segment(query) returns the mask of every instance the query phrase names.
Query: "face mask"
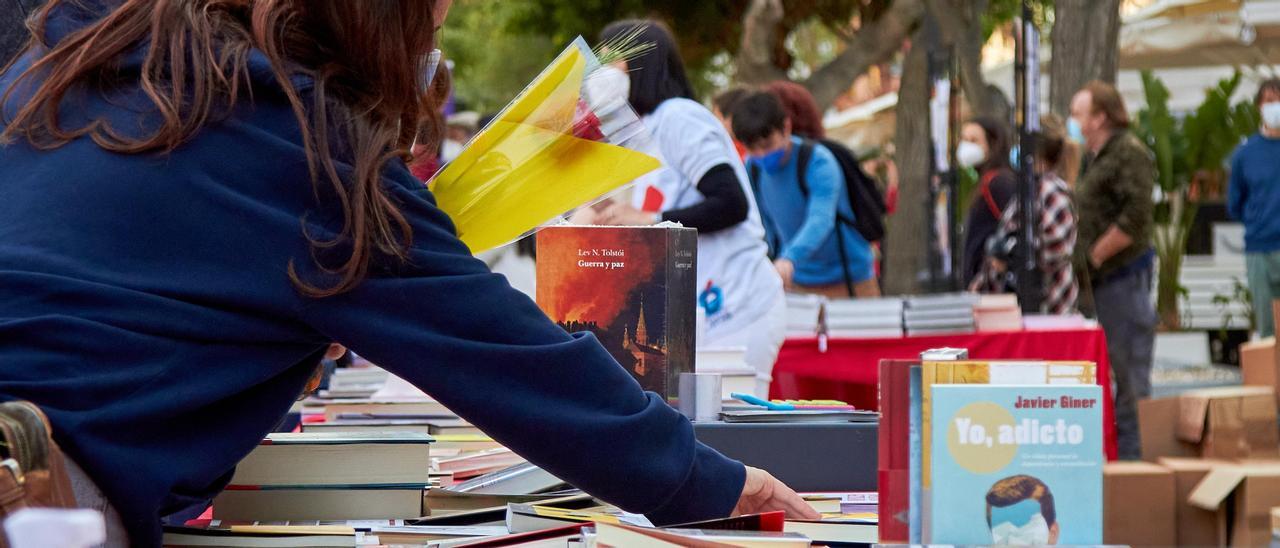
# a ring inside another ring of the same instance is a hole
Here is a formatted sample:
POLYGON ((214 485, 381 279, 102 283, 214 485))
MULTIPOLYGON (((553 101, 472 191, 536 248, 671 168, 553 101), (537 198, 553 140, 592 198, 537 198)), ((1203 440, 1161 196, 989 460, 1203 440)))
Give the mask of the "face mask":
POLYGON ((1270 102, 1262 105, 1261 108, 1262 120, 1267 127, 1276 130, 1280 130, 1280 102, 1270 102))
POLYGON ((586 101, 593 111, 602 112, 611 112, 613 108, 624 103, 628 100, 630 87, 630 78, 628 74, 611 65, 603 65, 589 75, 584 84, 584 90, 586 101))
POLYGON ((765 171, 775 171, 782 167, 787 150, 784 147, 763 155, 754 157, 753 161, 757 162, 765 171))
POLYGON ((1037 513, 1031 520, 1021 527, 1016 526, 1009 522, 1004 522, 992 528, 992 544, 997 545, 1043 546, 1048 544, 1050 539, 1050 529, 1043 516, 1037 513))
POLYGON ((1037 500, 1027 499, 1006 507, 991 507, 990 512, 991 528, 993 544, 1020 545, 1044 545, 1048 543, 1050 530, 1047 523, 1041 513, 1041 506, 1037 500))
POLYGON ((1082 127, 1078 121, 1074 118, 1069 118, 1067 124, 1068 137, 1072 141, 1078 144, 1083 144, 1085 140, 1082 129, 1082 127))
POLYGON ((956 152, 956 158, 958 163, 963 167, 971 168, 983 163, 986 159, 986 154, 980 146, 974 143, 967 141, 961 141, 957 147, 956 152))

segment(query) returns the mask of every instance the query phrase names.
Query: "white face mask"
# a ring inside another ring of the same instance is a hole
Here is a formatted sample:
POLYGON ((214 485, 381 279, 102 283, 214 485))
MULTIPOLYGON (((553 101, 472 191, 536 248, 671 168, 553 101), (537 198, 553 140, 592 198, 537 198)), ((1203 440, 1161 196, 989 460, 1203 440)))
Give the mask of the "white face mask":
POLYGON ((1267 127, 1273 130, 1280 130, 1280 102, 1274 102, 1264 103, 1261 107, 1262 120, 1267 127))
POLYGON ((1049 544, 1050 528, 1042 515, 1036 514, 1025 525, 1018 527, 1008 522, 1002 523, 992 528, 992 544, 999 545, 1043 546, 1049 544))
POLYGON ((611 111, 616 103, 626 104, 629 97, 630 85, 630 78, 628 74, 611 65, 604 65, 591 73, 587 78, 584 84, 584 91, 588 105, 595 111, 611 111))
POLYGON ((957 147, 956 152, 956 158, 958 163, 963 167, 971 168, 977 166, 986 160, 986 154, 980 145, 967 141, 961 141, 957 147))

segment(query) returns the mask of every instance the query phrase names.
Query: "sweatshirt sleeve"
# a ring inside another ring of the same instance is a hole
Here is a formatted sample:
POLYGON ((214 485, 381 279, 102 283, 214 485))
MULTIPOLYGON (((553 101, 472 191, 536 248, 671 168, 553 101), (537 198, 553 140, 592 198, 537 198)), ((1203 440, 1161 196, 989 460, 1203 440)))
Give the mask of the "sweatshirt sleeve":
POLYGON ((1142 241, 1149 237, 1154 211, 1153 189, 1155 182, 1155 165, 1150 153, 1143 147, 1136 150, 1121 162, 1116 180, 1117 193, 1123 204, 1119 215, 1114 223, 1120 230, 1135 240, 1142 241))
POLYGON ((305 302, 301 317, 317 331, 411 382, 507 447, 560 478, 627 511, 646 514, 654 523, 665 524, 727 516, 736 503, 745 479, 744 466, 695 441, 692 424, 655 394, 646 392, 589 334, 569 335, 551 321, 529 299, 470 255, 447 216, 435 206, 434 199, 400 162, 393 163, 386 182, 387 191, 414 228, 408 264, 382 260, 371 266, 369 277, 351 292, 305 302))
POLYGON ((1242 145, 1231 158, 1227 202, 1227 209, 1230 217, 1238 221, 1243 221, 1244 205, 1248 196, 1248 190, 1243 176, 1242 159, 1244 148, 1242 145))
MULTIPOLYGON (((809 190, 804 220, 795 235, 782 251, 780 256, 796 263, 807 261, 822 246, 835 230, 838 201, 842 189, 843 177, 833 156, 825 148, 815 145, 807 170, 806 182, 809 190)), ((798 150, 798 146, 792 149, 794 154, 798 150)))
POLYGON ((678 222, 685 226, 697 229, 700 235, 711 234, 734 226, 748 219, 749 205, 745 192, 732 167, 727 164, 719 164, 707 172, 698 183, 696 188, 704 197, 703 201, 685 208, 665 211, 662 215, 662 220, 678 222))

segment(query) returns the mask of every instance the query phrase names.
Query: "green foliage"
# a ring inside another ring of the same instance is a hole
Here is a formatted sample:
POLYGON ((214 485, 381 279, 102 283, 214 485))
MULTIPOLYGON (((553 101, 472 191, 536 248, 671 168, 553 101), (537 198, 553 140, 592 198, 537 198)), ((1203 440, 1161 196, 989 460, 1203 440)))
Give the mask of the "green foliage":
POLYGON ((1187 138, 1186 161, 1191 170, 1221 174, 1224 170, 1227 159, 1244 138, 1258 130, 1252 103, 1244 102, 1233 107, 1229 100, 1241 83, 1241 74, 1237 71, 1231 78, 1223 80, 1207 91, 1205 101, 1183 123, 1183 133, 1187 138))
POLYGON ((513 9, 519 2, 501 2, 490 0, 455 0, 443 32, 441 48, 445 57, 453 62, 454 70, 452 79, 456 96, 468 108, 483 113, 492 113, 504 106, 568 44, 569 40, 557 41, 548 36, 535 33, 513 34, 506 31, 506 25, 514 17, 513 9))
POLYGON ((1232 152, 1246 136, 1257 130, 1257 119, 1252 105, 1246 102, 1232 106, 1230 100, 1242 80, 1239 72, 1208 89, 1202 105, 1180 120, 1168 109, 1169 91, 1163 82, 1149 71, 1143 71, 1142 76, 1147 107, 1138 113, 1134 131, 1154 152, 1158 180, 1164 199, 1157 204, 1154 242, 1160 266, 1157 282, 1157 309, 1165 328, 1179 328, 1178 295, 1186 290, 1180 286, 1180 273, 1189 234, 1197 212, 1200 198, 1220 187, 1225 179, 1226 162, 1232 152))
MULTIPOLYGON (((1014 21, 1022 15, 1022 0, 988 0, 987 8, 983 15, 983 32, 984 42, 999 28, 1014 21)), ((1051 27, 1054 4, 1054 0, 1028 0, 1032 14, 1031 18, 1042 31, 1046 33, 1051 27)))
POLYGON ((1242 282, 1239 277, 1232 277, 1233 289, 1231 295, 1215 294, 1212 298, 1212 303, 1218 307, 1223 316, 1223 324, 1220 331, 1224 336, 1230 327, 1235 316, 1230 306, 1234 303, 1240 303, 1244 311, 1244 317, 1248 322, 1248 328, 1251 332, 1256 330, 1256 316, 1253 306, 1252 292, 1246 283, 1242 282))
POLYGON ((1157 180, 1161 189, 1167 194, 1175 192, 1187 183, 1185 160, 1186 141, 1178 128, 1178 122, 1169 111, 1168 104, 1170 93, 1164 83, 1149 70, 1144 70, 1141 74, 1147 107, 1138 113, 1135 132, 1154 151, 1157 169, 1157 180))

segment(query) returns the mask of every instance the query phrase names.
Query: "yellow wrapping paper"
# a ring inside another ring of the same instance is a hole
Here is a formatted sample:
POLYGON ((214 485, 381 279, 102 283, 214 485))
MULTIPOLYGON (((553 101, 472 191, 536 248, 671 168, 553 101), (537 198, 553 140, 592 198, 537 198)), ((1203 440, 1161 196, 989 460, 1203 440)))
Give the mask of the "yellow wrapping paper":
POLYGON ((435 177, 430 186, 440 208, 452 217, 461 240, 474 252, 482 252, 511 242, 559 215, 603 196, 661 165, 654 157, 616 145, 574 137, 573 122, 583 84, 586 59, 580 48, 571 46, 534 80, 496 119, 473 138, 464 151, 435 177))

